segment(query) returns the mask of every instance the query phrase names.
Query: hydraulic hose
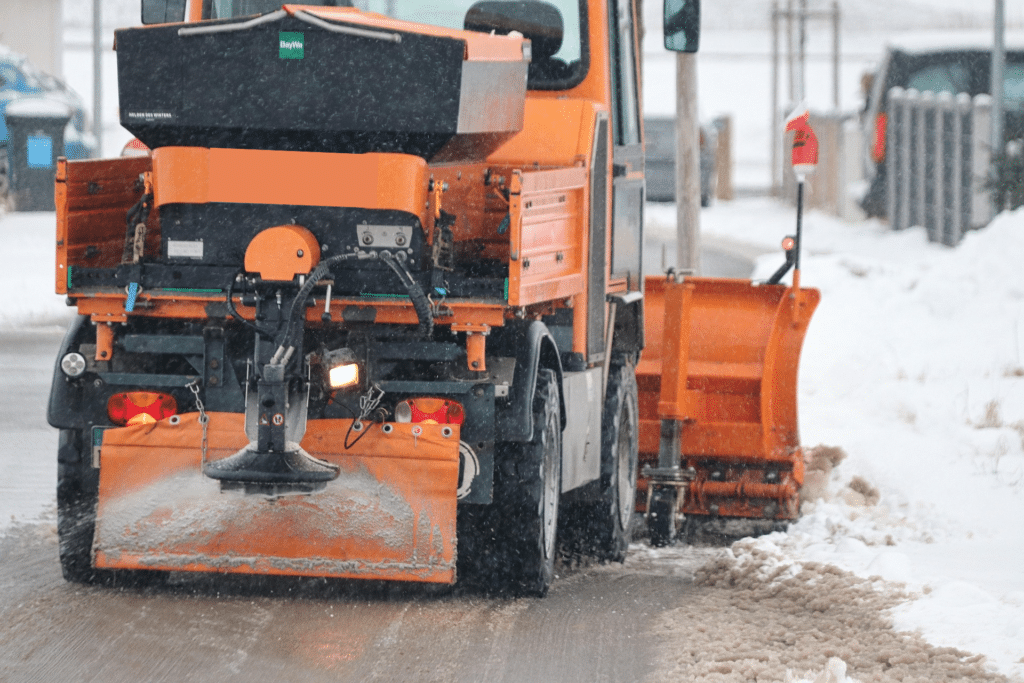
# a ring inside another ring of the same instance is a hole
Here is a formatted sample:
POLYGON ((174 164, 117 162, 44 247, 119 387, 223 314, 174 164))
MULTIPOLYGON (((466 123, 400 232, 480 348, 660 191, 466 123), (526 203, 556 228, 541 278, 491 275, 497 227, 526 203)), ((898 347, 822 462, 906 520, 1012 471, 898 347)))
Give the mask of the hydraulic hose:
POLYGON ((302 329, 302 313, 305 309, 307 300, 316 284, 330 272, 331 267, 342 261, 356 259, 379 259, 385 262, 398 277, 407 291, 419 321, 419 335, 426 337, 433 332, 433 318, 429 301, 422 288, 405 266, 388 251, 351 253, 336 255, 323 260, 308 275, 304 283, 293 300, 289 309, 286 326, 276 338, 278 348, 275 357, 282 358, 288 349, 297 345, 297 339, 302 329))
POLYGON ((232 277, 229 281, 227 288, 227 294, 226 303, 228 311, 231 316, 252 329, 262 337, 270 339, 272 333, 253 322, 251 322, 240 315, 235 308, 233 301, 233 290, 236 277, 232 277))
POLYGON ((433 329, 433 317, 429 300, 420 285, 413 278, 403 264, 387 251, 380 252, 380 258, 396 273, 407 289, 410 299, 417 314, 420 323, 419 332, 421 336, 426 337, 431 336, 433 329))

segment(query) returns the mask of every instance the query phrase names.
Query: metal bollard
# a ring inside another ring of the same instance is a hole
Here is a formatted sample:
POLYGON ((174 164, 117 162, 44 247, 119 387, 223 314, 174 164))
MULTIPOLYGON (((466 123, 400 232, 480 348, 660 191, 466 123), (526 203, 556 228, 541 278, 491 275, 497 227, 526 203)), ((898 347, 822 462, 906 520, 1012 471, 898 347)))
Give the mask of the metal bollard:
POLYGON ((904 116, 906 109, 904 104, 905 92, 903 88, 895 87, 889 91, 887 118, 886 141, 886 182, 887 214, 889 218, 891 230, 901 230, 906 227, 902 210, 901 193, 903 183, 898 181, 904 172, 903 163, 903 148, 902 139, 904 131, 904 116))
POLYGON ((992 162, 991 134, 992 128, 992 98, 986 94, 979 94, 974 97, 972 110, 973 132, 971 150, 971 172, 972 180, 970 229, 977 229, 988 224, 994 216, 994 207, 991 193, 986 186, 992 162))

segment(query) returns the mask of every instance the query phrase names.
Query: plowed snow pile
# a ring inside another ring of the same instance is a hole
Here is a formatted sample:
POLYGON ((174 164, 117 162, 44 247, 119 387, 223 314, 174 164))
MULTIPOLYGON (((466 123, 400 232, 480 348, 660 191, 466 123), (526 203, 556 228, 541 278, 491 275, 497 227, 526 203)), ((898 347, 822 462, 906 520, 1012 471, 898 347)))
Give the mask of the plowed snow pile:
MULTIPOLYGON (((823 300, 810 325, 800 365, 800 426, 802 443, 836 446, 808 454, 827 466, 808 480, 802 519, 785 533, 768 537, 772 552, 803 570, 780 587, 777 577, 761 568, 753 572, 750 548, 734 549, 736 565, 714 565, 699 576, 724 592, 705 598, 715 604, 683 607, 679 619, 711 609, 734 610, 741 636, 726 635, 731 643, 758 635, 764 642, 790 631, 789 626, 760 620, 756 598, 807 611, 806 617, 828 631, 849 624, 892 624, 900 631, 918 633, 930 643, 985 655, 985 666, 1024 681, 1024 440, 1024 210, 1002 215, 952 249, 928 243, 921 227, 895 233, 877 222, 847 223, 813 212, 806 218, 802 284, 821 289, 823 300), (859 578, 884 578, 884 592, 874 596, 859 578), (834 576, 825 563, 847 571, 834 576)), ((719 237, 771 248, 794 227, 795 211, 768 199, 724 203, 702 214, 702 229, 719 237)), ((851 676, 869 681, 873 675, 899 676, 868 663, 903 646, 915 660, 923 656, 919 640, 866 641, 852 630, 823 644, 802 628, 789 651, 807 653, 771 669, 777 677, 784 668, 821 667, 830 653, 848 652, 851 676)), ((648 232, 674 231, 675 208, 649 205, 648 232)), ((715 676, 709 661, 682 658, 678 665, 691 674, 675 680, 701 680, 698 670, 715 676)), ((756 277, 767 277, 783 259, 779 253, 760 260, 756 277)), ((713 649, 730 657, 749 651, 749 646, 713 649)), ((680 641, 679 650, 699 652, 702 646, 680 641)), ((953 654, 927 656, 930 666, 953 654)), ((953 657, 950 671, 965 665, 953 657)), ((911 667, 907 677, 924 675, 911 667)), ((708 634, 709 644, 722 634, 708 634)))
POLYGON ((985 671, 982 657, 946 647, 931 647, 920 635, 895 633, 885 612, 905 596, 881 579, 865 580, 834 566, 820 563, 794 561, 769 539, 745 539, 696 571, 695 582, 706 589, 694 593, 682 606, 664 615, 656 631, 662 636, 664 666, 653 681, 695 681, 717 683, 807 680, 823 683, 842 683, 846 680, 911 683, 945 681, 1005 681, 1003 676, 985 671))

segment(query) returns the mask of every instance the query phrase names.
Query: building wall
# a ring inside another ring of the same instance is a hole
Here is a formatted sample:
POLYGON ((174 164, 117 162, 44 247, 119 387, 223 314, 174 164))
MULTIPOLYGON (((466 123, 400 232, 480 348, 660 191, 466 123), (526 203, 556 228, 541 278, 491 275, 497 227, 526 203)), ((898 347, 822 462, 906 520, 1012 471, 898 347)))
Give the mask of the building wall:
POLYGON ((62 0, 0 0, 0 43, 13 50, 27 56, 32 63, 42 70, 58 77, 62 76, 62 0))

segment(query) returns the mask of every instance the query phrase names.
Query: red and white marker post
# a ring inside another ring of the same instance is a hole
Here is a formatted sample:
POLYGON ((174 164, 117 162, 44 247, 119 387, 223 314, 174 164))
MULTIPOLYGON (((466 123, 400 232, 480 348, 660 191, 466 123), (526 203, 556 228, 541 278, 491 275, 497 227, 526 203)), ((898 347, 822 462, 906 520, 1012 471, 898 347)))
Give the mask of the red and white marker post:
POLYGON ((806 108, 798 107, 786 121, 785 132, 794 131, 791 162, 797 181, 797 227, 796 232, 793 283, 793 288, 799 291, 800 269, 800 256, 802 229, 803 195, 806 176, 815 170, 818 160, 818 140, 809 123, 809 112, 806 108))

